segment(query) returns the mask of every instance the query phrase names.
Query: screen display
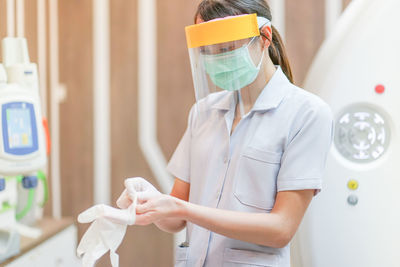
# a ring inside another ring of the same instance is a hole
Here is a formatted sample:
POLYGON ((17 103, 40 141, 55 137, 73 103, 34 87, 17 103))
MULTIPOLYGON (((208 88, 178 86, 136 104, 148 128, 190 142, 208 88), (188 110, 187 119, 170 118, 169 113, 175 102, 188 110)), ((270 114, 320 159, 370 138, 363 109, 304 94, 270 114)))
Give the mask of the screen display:
POLYGON ((7 120, 9 144, 10 149, 17 148, 29 148, 33 146, 32 133, 32 129, 30 109, 25 108, 10 108, 6 110, 6 114, 7 120))
POLYGON ((3 137, 4 151, 7 154, 18 156, 28 155, 37 151, 39 147, 38 144, 38 131, 34 106, 32 103, 24 102, 9 102, 1 105, 1 128, 3 137))

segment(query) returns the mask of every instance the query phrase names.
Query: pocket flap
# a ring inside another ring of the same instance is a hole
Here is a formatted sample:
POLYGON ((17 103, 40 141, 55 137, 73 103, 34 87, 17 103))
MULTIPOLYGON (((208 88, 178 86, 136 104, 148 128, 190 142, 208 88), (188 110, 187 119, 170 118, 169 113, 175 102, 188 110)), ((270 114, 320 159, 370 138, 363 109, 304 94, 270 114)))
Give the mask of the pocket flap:
POLYGON ((175 260, 178 261, 186 261, 188 257, 188 251, 189 247, 180 247, 180 246, 176 248, 175 255, 175 260))
POLYGON ((269 151, 265 151, 252 147, 248 146, 243 152, 243 156, 253 159, 258 160, 264 162, 278 164, 281 162, 281 153, 273 152, 269 151))
POLYGON ((273 267, 277 265, 278 260, 278 256, 274 254, 252 251, 227 248, 226 248, 224 252, 224 262, 236 263, 243 264, 247 264, 257 266, 264 266, 273 267))

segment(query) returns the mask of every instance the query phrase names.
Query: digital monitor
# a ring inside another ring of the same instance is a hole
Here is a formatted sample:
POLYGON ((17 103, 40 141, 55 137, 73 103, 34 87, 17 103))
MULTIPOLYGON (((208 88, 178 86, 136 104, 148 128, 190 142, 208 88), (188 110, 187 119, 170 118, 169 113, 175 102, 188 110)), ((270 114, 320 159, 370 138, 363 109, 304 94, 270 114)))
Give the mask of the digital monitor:
POLYGON ((6 153, 14 155, 26 155, 31 153, 37 151, 38 147, 37 127, 33 104, 25 102, 10 102, 2 105, 2 128, 4 149, 6 153))

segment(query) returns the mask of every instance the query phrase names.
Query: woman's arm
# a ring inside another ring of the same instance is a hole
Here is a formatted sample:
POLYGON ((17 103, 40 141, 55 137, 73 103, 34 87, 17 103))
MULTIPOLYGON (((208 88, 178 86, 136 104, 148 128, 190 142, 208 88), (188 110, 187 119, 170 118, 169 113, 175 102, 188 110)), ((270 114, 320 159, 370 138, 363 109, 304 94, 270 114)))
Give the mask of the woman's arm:
POLYGON ((284 191, 277 194, 276 202, 271 213, 248 213, 224 210, 200 206, 171 196, 163 195, 156 199, 152 199, 144 204, 137 207, 137 214, 136 223, 145 225, 155 222, 157 224, 162 221, 161 226, 169 226, 168 222, 180 222, 184 225, 183 221, 189 221, 216 233, 235 239, 261 245, 280 248, 286 246, 290 241, 294 235, 314 194, 314 190, 302 190, 298 191, 284 191))
POLYGON ((294 235, 313 196, 315 190, 304 190, 302 191, 291 191, 281 192, 277 194, 276 203, 271 213, 248 213, 214 209, 188 203, 181 203, 183 207, 182 210, 183 217, 192 222, 209 230, 227 237, 261 245, 280 248, 286 246, 290 241, 294 235))
MULTIPOLYGON (((180 218, 166 218, 155 222, 155 225, 160 229, 166 232, 173 233, 175 233, 181 231, 186 225, 186 221, 180 218)), ((189 197, 190 188, 190 184, 183 181, 179 179, 175 178, 175 180, 173 188, 170 194, 172 196, 183 201, 188 201, 189 197)))

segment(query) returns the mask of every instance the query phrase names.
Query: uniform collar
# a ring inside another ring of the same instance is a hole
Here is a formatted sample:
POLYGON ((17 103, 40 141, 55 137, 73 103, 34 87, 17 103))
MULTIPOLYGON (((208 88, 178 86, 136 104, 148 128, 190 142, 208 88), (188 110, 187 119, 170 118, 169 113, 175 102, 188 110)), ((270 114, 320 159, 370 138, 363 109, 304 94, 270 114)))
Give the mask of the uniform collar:
POLYGON ((265 111, 276 108, 280 105, 286 94, 286 86, 290 83, 286 76, 283 72, 280 66, 279 66, 264 89, 262 91, 256 101, 251 111, 265 111))
MULTIPOLYGON (((258 97, 251 111, 266 111, 278 107, 287 93, 285 89, 287 84, 290 83, 286 76, 283 72, 280 66, 278 66, 275 72, 266 86, 262 91, 258 97)), ((225 94, 224 93, 223 97, 211 107, 222 110, 229 110, 234 108, 234 92, 229 92, 225 94)))
POLYGON ((234 102, 235 96, 235 92, 233 91, 226 91, 222 92, 222 98, 212 105, 212 108, 222 110, 229 110, 234 108, 235 100, 234 102))

